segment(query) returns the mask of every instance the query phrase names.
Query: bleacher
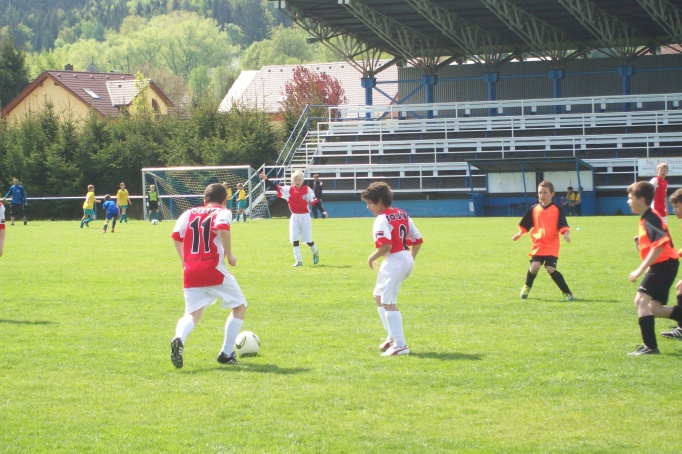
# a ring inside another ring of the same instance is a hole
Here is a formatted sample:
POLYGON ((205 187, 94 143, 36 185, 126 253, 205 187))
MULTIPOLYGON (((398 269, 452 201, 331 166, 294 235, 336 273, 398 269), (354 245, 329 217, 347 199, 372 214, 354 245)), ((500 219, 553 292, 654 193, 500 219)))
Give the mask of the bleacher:
POLYGON ((578 157, 595 166, 595 190, 621 189, 635 180, 637 158, 676 156, 682 155, 682 94, 609 96, 553 99, 383 106, 345 106, 329 107, 327 121, 318 122, 316 128, 308 133, 287 164, 291 168, 305 168, 308 174, 318 173, 327 183, 327 193, 340 195, 360 192, 371 181, 378 178, 388 181, 396 191, 453 194, 484 188, 485 182, 483 173, 469 172, 468 161, 480 159, 578 157))

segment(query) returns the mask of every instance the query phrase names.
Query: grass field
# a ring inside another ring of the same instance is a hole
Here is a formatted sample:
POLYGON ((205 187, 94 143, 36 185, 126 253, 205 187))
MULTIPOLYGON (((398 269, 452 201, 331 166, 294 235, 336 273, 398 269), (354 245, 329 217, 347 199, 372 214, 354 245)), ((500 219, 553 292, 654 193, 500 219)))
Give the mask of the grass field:
MULTIPOLYGON (((640 261, 632 240, 637 230, 636 216, 570 218, 572 243, 563 245, 559 267, 578 300, 559 303, 561 293, 543 270, 526 302, 518 299, 527 268, 529 236, 512 243, 518 218, 415 219, 425 239, 412 276, 404 283, 399 300, 411 356, 383 358, 377 348, 383 334, 371 294, 376 274, 365 262, 372 250, 371 218, 315 220, 314 235, 322 260, 315 268, 304 246, 304 267, 294 269, 286 219, 234 224, 233 241, 237 265, 233 270, 249 302, 244 329, 256 332, 263 342, 260 354, 235 366, 221 366, 214 360, 221 346, 226 312, 213 305, 185 344, 185 368, 176 371, 169 360, 169 343, 183 308, 180 265, 170 238, 172 221, 153 226, 138 220, 117 227, 115 234, 99 234, 99 220, 89 229, 78 229, 78 222, 38 222, 8 227, 5 253, 0 259, 2 289, 0 323, 0 452, 170 452, 246 453, 675 452, 680 450, 682 408, 677 401, 682 363, 682 342, 659 338, 660 356, 626 357, 641 342, 633 302, 636 286, 626 278, 640 261)), ((682 244, 678 221, 669 217, 676 244, 682 244)), ((658 319, 656 331, 666 330, 674 323, 658 319)))

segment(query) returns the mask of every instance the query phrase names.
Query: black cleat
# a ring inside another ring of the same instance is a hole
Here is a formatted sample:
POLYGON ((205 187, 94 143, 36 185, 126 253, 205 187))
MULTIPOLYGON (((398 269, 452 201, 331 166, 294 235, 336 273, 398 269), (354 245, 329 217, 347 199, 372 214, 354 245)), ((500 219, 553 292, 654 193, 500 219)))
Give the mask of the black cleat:
POLYGON ((183 352, 184 346, 182 341, 178 336, 172 340, 171 345, 171 361, 175 367, 179 369, 183 367, 183 352))
POLYGON ((651 349, 645 345, 641 345, 643 346, 638 347, 636 351, 629 353, 628 352, 628 356, 639 356, 643 355, 660 354, 660 352, 658 348, 651 349))
POLYGON ((675 327, 672 331, 666 332, 662 332, 661 335, 666 338, 671 339, 678 339, 682 340, 682 328, 678 327, 675 327))
POLYGON ((229 355, 228 355, 223 352, 220 353, 217 358, 217 362, 221 363, 222 364, 230 364, 235 365, 240 363, 237 361, 235 352, 234 351, 229 355))

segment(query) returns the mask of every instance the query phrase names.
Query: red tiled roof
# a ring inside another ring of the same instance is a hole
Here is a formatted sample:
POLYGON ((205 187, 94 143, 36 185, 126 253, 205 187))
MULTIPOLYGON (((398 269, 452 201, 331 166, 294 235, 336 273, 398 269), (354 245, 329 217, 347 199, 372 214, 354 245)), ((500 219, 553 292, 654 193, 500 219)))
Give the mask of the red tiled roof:
MULTIPOLYGON (((47 79, 53 80, 74 96, 93 108, 103 116, 117 116, 121 113, 116 106, 128 105, 137 94, 138 90, 134 88, 136 76, 129 74, 107 73, 95 73, 53 70, 44 72, 6 106, 1 113, 5 116, 38 86, 47 79), (127 102, 123 105, 122 100, 127 102)), ((151 84, 151 88, 170 106, 174 105, 152 80, 147 78, 147 83, 151 84)))

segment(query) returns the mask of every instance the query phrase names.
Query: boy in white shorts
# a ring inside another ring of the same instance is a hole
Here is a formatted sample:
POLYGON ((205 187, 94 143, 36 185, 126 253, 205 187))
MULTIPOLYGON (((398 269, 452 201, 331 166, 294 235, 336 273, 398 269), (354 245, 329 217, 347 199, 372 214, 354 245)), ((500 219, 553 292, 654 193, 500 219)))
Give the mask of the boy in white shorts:
POLYGON ((406 344, 402 323, 402 316, 397 307, 397 296, 402 283, 411 273, 414 265, 414 260, 420 250, 423 240, 412 220, 403 210, 391 207, 393 196, 390 186, 383 182, 373 182, 362 194, 362 199, 367 203, 367 207, 376 217, 373 227, 373 234, 376 250, 368 257, 368 263, 371 269, 377 269, 377 261, 380 257, 386 256, 379 269, 376 284, 373 293, 381 321, 388 334, 386 339, 379 346, 383 356, 407 355, 410 351, 406 344))
POLYGON ((265 173, 259 173, 260 178, 263 179, 268 190, 277 190, 277 196, 286 200, 292 213, 289 224, 290 228, 290 240, 293 245, 294 256, 296 261, 293 267, 298 267, 302 266, 302 259, 299 240, 305 242, 309 247, 311 251, 314 265, 318 264, 319 260, 319 252, 312 238, 312 223, 309 208, 309 203, 314 205, 320 202, 316 198, 312 189, 304 184, 303 171, 297 170, 291 174, 292 186, 280 186, 270 181, 265 173))
POLYGON ((204 196, 205 207, 192 208, 183 213, 177 221, 171 236, 175 242, 176 250, 183 266, 183 277, 185 305, 185 314, 178 320, 175 336, 171 343, 171 361, 176 368, 183 368, 183 350, 187 338, 201 318, 204 308, 215 303, 218 299, 222 300, 222 308, 232 308, 231 313, 226 322, 223 345, 216 361, 223 364, 238 364, 234 350, 234 343, 242 327, 247 305, 245 298, 236 280, 226 268, 223 258, 232 266, 236 266, 236 259, 232 253, 230 226, 232 219, 232 212, 225 208, 227 192, 222 184, 215 183, 207 186, 204 196))

